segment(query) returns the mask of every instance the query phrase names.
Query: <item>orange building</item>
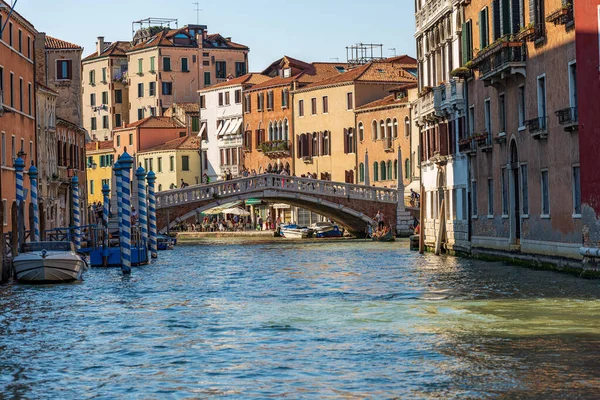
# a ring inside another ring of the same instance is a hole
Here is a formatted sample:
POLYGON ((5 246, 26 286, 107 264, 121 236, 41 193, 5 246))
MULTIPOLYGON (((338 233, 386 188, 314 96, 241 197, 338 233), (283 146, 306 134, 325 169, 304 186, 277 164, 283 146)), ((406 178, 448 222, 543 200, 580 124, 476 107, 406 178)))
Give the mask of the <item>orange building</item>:
MULTIPOLYGON (((0 118, 1 148, 1 173, 0 184, 4 214, 3 225, 7 226, 10 219, 10 210, 16 199, 16 180, 14 168, 14 161, 20 152, 25 161, 26 173, 32 161, 37 159, 35 141, 36 126, 35 121, 35 79, 33 46, 36 33, 34 26, 15 11, 8 17, 11 7, 5 1, 0 0, 0 20, 5 27, 0 36, 0 118)), ((25 188, 29 190, 29 179, 25 175, 24 184, 25 188)), ((25 206, 26 216, 28 213, 30 195, 25 206)))
POLYGON ((113 131, 113 135, 115 154, 117 160, 126 150, 135 160, 135 155, 139 152, 177 138, 187 136, 187 128, 173 119, 168 117, 148 117, 130 124, 127 127, 113 131))
POLYGON ((244 149, 245 153, 244 166, 251 171, 261 172, 269 168, 289 168, 291 175, 295 169, 294 160, 292 91, 296 89, 345 72, 346 67, 345 63, 308 63, 285 56, 271 65, 261 73, 272 78, 267 81, 256 85, 244 92, 244 149))

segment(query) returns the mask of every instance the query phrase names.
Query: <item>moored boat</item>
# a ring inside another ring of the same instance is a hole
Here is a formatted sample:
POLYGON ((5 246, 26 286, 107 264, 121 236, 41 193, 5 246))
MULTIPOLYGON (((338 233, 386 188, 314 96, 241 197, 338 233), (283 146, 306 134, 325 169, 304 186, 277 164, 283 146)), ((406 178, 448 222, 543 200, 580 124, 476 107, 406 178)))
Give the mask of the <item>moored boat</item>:
POLYGON ((32 242, 23 244, 20 254, 13 258, 13 266, 17 280, 21 282, 34 283, 43 283, 66 282, 70 281, 81 280, 83 272, 89 268, 85 259, 78 255, 72 242, 32 242))
POLYGON ((308 238, 312 237, 314 232, 312 229, 305 227, 301 227, 294 224, 286 225, 280 227, 280 233, 284 238, 288 238, 299 239, 308 238))
POLYGON ((391 242, 395 241, 395 237, 390 229, 385 228, 384 230, 379 230, 372 232, 371 236, 373 241, 387 242, 391 242))
POLYGON ((314 230, 314 235, 318 238, 341 237, 343 236, 343 231, 339 229, 339 227, 330 222, 315 222, 310 228, 314 230))
POLYGON ((157 249, 160 250, 172 250, 173 248, 174 243, 172 238, 166 235, 158 235, 157 238, 157 249))

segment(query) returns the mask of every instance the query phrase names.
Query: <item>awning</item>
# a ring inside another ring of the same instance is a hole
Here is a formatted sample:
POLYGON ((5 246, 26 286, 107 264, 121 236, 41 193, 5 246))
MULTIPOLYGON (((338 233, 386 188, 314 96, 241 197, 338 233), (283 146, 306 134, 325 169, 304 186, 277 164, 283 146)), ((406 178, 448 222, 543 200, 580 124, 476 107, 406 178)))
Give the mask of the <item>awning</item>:
POLYGON ((222 125, 217 134, 218 137, 223 136, 227 130, 228 127, 231 121, 232 120, 224 120, 223 124, 222 125))
POLYGON ((273 208, 276 209, 290 209, 291 207, 290 205, 281 203, 275 203, 274 205, 273 203, 273 208))
POLYGON ((247 205, 258 205, 262 204, 262 200, 260 199, 249 199, 245 201, 246 206, 247 205))
POLYGON ((232 202, 223 204, 211 209, 207 210, 206 210, 201 214, 208 215, 214 215, 223 213, 223 211, 237 206, 241 204, 241 202, 237 201, 239 202, 232 202))
POLYGON ((207 126, 206 122, 204 125, 203 123, 200 131, 197 136, 200 137, 202 136, 206 129, 206 124, 207 126))
POLYGON ((235 134, 239 133, 239 130, 243 120, 242 118, 239 118, 234 121, 236 122, 232 122, 229 129, 228 134, 235 134))

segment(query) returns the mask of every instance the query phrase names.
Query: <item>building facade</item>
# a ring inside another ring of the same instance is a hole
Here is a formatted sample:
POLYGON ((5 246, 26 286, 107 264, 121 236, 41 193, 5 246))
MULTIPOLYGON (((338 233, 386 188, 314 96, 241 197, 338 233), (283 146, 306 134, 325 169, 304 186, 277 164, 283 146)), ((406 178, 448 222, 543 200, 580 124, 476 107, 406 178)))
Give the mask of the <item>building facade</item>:
POLYGON ((118 41, 113 43, 105 42, 103 37, 98 37, 96 45, 96 51, 82 60, 82 89, 81 93, 83 126, 90 134, 92 140, 112 140, 112 131, 127 126, 130 122, 129 90, 128 73, 128 63, 126 53, 132 46, 129 42, 118 41))
POLYGON ((103 203, 103 199, 102 188, 105 183, 111 189, 112 170, 115 162, 115 152, 112 141, 95 141, 86 144, 87 187, 89 203, 103 203))
POLYGON ((189 25, 179 29, 164 29, 152 35, 139 32, 134 39, 132 48, 127 53, 129 64, 129 99, 131 123, 150 116, 163 116, 169 107, 176 103, 197 101, 197 91, 213 84, 224 82, 230 77, 238 77, 246 74, 247 68, 248 47, 233 42, 229 39, 217 34, 208 35, 206 25, 189 25))
MULTIPOLYGON (((36 146, 35 101, 34 40, 37 33, 32 24, 16 12, 12 13, 9 20, 8 15, 11 8, 5 1, 0 0, 0 19, 4 28, 0 36, 0 106, 1 166, 0 187, 2 196, 3 214, 3 226, 9 226, 11 208, 16 202, 16 177, 14 167, 14 160, 20 155, 25 161, 25 173, 33 161, 37 160, 36 146)), ((30 196, 26 196, 25 213, 27 219, 30 202, 30 196)), ((25 189, 29 190, 29 179, 25 175, 24 184, 25 189)))
POLYGON ((461 36, 470 35, 470 25, 464 24, 465 7, 470 2, 462 0, 416 0, 416 37, 419 83, 419 98, 415 105, 413 115, 418 126, 420 135, 421 182, 425 192, 425 198, 421 199, 426 208, 421 226, 424 230, 425 244, 430 247, 434 246, 441 230, 446 231, 445 240, 447 250, 470 252, 468 200, 468 159, 459 146, 459 142, 466 136, 465 76, 460 76, 458 68, 463 64, 461 58, 466 56, 467 52, 461 45, 461 36))
POLYGON ((186 127, 188 136, 196 136, 200 133, 199 106, 199 102, 187 102, 185 103, 174 103, 173 106, 166 110, 164 116, 172 118, 180 124, 186 127))
POLYGON ((463 36, 463 48, 469 49, 464 61, 474 70, 474 79, 467 81, 471 147, 471 243, 473 253, 509 252, 514 257, 558 258, 566 260, 579 260, 582 235, 579 144, 577 116, 577 74, 574 21, 571 6, 564 6, 560 0, 511 1, 474 0, 465 9, 465 24, 468 34, 463 36))

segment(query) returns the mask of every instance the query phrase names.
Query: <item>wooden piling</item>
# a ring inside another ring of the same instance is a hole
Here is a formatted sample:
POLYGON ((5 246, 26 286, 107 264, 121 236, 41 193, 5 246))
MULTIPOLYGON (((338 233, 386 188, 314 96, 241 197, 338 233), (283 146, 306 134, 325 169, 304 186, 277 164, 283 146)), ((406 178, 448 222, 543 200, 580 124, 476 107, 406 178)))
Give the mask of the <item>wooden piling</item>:
POLYGON ((419 203, 420 208, 419 213, 420 213, 419 226, 419 253, 424 255, 424 235, 425 227, 424 222, 425 222, 424 218, 425 212, 424 213, 425 205, 425 192, 424 187, 425 186, 421 185, 420 192, 420 205, 419 203))
POLYGON ((442 241, 444 237, 445 225, 446 218, 445 205, 445 199, 443 199, 441 203, 440 222, 440 224, 436 241, 435 251, 435 255, 440 255, 441 253, 441 247, 442 241))

